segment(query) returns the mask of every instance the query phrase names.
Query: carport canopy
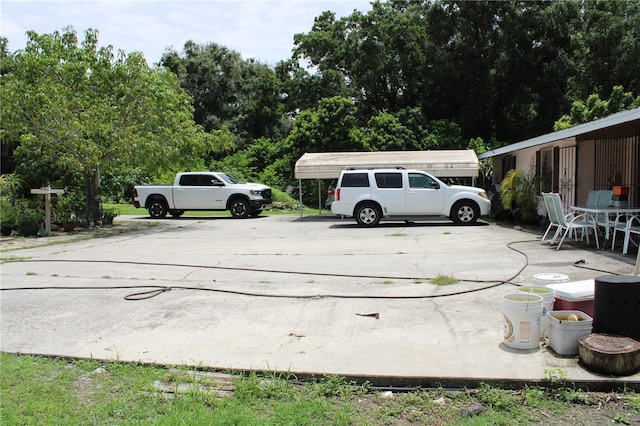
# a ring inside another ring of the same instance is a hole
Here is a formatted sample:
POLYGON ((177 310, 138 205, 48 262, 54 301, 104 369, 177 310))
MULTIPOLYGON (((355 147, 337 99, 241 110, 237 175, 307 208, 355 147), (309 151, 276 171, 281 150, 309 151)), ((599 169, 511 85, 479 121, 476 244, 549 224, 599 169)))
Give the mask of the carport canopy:
POLYGON ((333 179, 338 177, 341 171, 352 168, 359 169, 391 167, 390 168, 400 167, 424 171, 432 174, 437 177, 477 177, 479 173, 479 160, 474 150, 435 150, 433 151, 393 151, 357 152, 305 153, 295 164, 294 175, 296 179, 333 179))

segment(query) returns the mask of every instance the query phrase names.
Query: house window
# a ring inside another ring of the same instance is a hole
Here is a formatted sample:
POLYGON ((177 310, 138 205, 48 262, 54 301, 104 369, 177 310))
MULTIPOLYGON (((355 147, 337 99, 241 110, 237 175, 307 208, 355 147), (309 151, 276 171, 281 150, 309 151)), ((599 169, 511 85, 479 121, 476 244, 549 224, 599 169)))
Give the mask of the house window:
POLYGON ((541 151, 541 155, 540 174, 542 182, 541 183, 541 188, 542 192, 553 192, 554 187, 553 183, 554 171, 554 148, 547 148, 542 150, 541 151))
POLYGON ((516 168, 516 157, 512 155, 508 155, 502 158, 502 181, 505 178, 507 173, 511 170, 516 168))

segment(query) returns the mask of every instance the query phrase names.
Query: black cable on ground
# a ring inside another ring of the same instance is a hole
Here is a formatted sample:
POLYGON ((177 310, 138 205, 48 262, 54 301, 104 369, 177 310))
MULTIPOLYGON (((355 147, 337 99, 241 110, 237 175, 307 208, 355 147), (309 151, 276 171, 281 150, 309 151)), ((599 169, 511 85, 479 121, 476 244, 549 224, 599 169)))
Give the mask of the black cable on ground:
MULTIPOLYGON (((386 280, 429 280, 432 278, 424 277, 394 276, 380 275, 371 275, 351 274, 299 271, 252 268, 222 266, 210 265, 201 265, 170 263, 145 262, 135 261, 100 260, 90 259, 86 260, 70 259, 25 259, 20 262, 45 263, 43 262, 59 263, 63 262, 72 263, 100 263, 123 264, 147 266, 162 266, 187 268, 212 269, 251 272, 255 272, 275 274, 304 275, 349 278, 379 279, 386 280)), ((459 281, 483 283, 492 283, 498 281, 503 282, 500 280, 483 280, 465 279, 459 281)))
MULTIPOLYGON (((486 283, 491 285, 451 293, 432 295, 399 296, 351 295, 328 294, 302 295, 260 293, 216 288, 181 286, 158 286, 154 285, 128 286, 86 287, 61 287, 57 286, 37 287, 4 288, 0 291, 45 290, 79 290, 114 289, 142 289, 147 288, 151 290, 129 294, 123 298, 130 301, 150 299, 160 294, 174 290, 206 291, 254 297, 310 299, 334 298, 341 299, 385 299, 392 300, 431 299, 454 296, 487 290, 505 284, 520 286, 512 281, 519 276, 530 263, 527 254, 512 246, 516 244, 534 242, 538 240, 523 240, 507 243, 508 248, 524 256, 526 262, 513 276, 504 280, 483 280, 461 279, 462 282, 486 283)), ((163 264, 148 262, 91 260, 31 260, 27 259, 22 262, 40 262, 107 263, 141 265, 183 267, 192 268, 230 270, 267 273, 290 274, 337 277, 377 279, 412 280, 429 280, 429 278, 417 277, 384 276, 368 275, 344 274, 266 269, 217 266, 209 266, 182 264, 163 264)))
POLYGON ((577 268, 593 271, 600 272, 611 275, 624 275, 617 273, 608 271, 590 267, 580 265, 585 263, 585 259, 581 259, 575 262, 571 265, 577 268))

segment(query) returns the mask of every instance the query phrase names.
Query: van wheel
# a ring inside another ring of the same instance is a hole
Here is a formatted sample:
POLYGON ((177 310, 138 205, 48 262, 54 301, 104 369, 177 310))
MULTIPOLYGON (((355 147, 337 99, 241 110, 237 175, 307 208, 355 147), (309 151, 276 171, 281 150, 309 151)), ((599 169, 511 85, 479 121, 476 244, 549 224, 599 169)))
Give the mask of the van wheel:
POLYGON ((375 205, 371 203, 365 203, 360 205, 356 209, 355 216, 357 223, 361 226, 371 227, 376 226, 379 222, 381 218, 381 212, 379 208, 375 205))
POLYGON ((248 201, 242 198, 236 198, 231 201, 230 212, 234 218, 243 219, 248 217, 250 212, 250 207, 248 201))
POLYGON ((168 207, 165 200, 161 199, 153 199, 149 205, 148 210, 149 214, 151 218, 163 218, 167 215, 168 207))
POLYGON ((460 200, 454 204, 451 210, 451 214, 450 219, 459 224, 470 225, 476 223, 479 217, 479 209, 477 205, 473 202, 468 200, 460 200))

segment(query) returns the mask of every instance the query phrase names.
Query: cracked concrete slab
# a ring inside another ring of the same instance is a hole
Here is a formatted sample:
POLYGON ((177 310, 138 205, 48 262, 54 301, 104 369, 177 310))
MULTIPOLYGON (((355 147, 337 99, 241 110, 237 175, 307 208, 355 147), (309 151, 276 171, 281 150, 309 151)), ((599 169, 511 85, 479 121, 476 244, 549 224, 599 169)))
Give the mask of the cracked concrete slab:
MULTIPOLYGON (((2 264, 0 302, 1 351, 180 365, 198 365, 218 369, 265 370, 309 374, 335 374, 373 379, 385 383, 470 384, 480 381, 527 382, 547 379, 552 370, 561 369, 569 380, 599 385, 615 383, 640 385, 640 374, 622 378, 602 377, 582 368, 574 357, 556 357, 544 341, 534 350, 515 350, 503 344, 501 295, 516 291, 516 286, 501 281, 512 279, 515 284, 532 284, 535 273, 565 273, 572 280, 584 280, 610 273, 633 274, 635 257, 576 243, 565 243, 559 251, 540 241, 538 234, 489 223, 468 227, 444 222, 415 223, 389 223, 369 230, 355 226, 355 222, 328 215, 301 218, 288 215, 237 220, 220 217, 165 219, 162 227, 137 233, 1 252, 3 260, 17 255, 19 260, 2 264), (438 276, 453 276, 461 282, 438 286, 429 280, 438 276)), ((121 221, 150 221, 144 218, 117 217, 121 221)))

